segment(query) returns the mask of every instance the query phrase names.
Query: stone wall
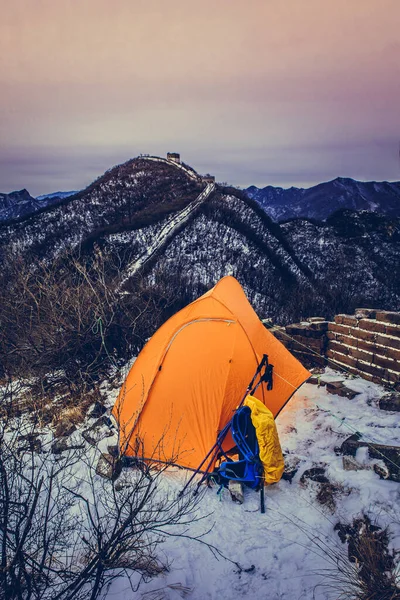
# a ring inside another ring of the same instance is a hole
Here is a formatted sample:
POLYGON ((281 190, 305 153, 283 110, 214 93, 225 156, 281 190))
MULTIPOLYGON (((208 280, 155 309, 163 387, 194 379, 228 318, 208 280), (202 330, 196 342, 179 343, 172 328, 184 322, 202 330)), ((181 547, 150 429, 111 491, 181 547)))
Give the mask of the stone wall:
POLYGON ((328 340, 327 334, 329 323, 321 317, 312 317, 306 321, 282 327, 273 327, 269 329, 306 367, 310 368, 314 366, 324 366, 326 363, 326 355, 328 340))
POLYGON ((303 322, 282 327, 270 327, 271 331, 307 368, 329 364, 334 367, 330 361, 334 361, 338 366, 373 382, 390 386, 400 390, 400 313, 367 309, 357 309, 354 315, 337 315, 332 323, 318 317, 310 318, 303 322))
POLYGON ((379 383, 389 384, 400 389, 400 313, 362 309, 357 309, 355 316, 345 315, 336 315, 334 323, 329 323, 327 335, 328 341, 326 356, 345 367, 352 372, 360 375, 364 378, 379 383))

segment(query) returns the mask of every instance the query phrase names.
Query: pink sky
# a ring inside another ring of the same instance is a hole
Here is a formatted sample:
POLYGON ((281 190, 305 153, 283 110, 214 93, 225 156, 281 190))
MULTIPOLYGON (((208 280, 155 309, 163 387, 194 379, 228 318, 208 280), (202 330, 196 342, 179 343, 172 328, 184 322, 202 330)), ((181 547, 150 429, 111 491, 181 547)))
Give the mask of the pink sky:
POLYGON ((2 3, 0 27, 0 192, 25 187, 33 194, 84 187, 110 166, 143 152, 158 154, 179 150, 185 160, 200 171, 212 171, 218 179, 240 185, 309 185, 339 176, 373 180, 399 180, 400 100, 400 0, 170 0, 16 0, 2 3))

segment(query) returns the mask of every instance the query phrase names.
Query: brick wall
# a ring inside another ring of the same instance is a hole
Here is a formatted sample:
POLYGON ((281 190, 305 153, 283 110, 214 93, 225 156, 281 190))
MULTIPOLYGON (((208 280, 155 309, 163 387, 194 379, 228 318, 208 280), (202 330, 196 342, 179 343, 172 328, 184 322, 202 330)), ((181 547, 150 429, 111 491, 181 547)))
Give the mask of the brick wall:
POLYGON ((306 321, 282 327, 271 327, 271 332, 308 368, 315 366, 323 366, 327 363, 325 357, 328 341, 327 334, 329 323, 322 318, 318 317, 312 317, 306 321))
POLYGON ((364 378, 375 382, 393 385, 400 389, 400 313, 359 309, 354 316, 346 315, 336 315, 334 323, 329 323, 327 335, 328 340, 326 356, 344 366, 352 372, 360 375, 364 378))
POLYGON ((313 317, 303 322, 282 327, 275 327, 269 328, 279 340, 307 367, 328 365, 328 358, 353 373, 373 382, 392 386, 400 390, 400 313, 367 309, 357 309, 354 315, 337 315, 333 322, 328 322, 318 317, 313 317))

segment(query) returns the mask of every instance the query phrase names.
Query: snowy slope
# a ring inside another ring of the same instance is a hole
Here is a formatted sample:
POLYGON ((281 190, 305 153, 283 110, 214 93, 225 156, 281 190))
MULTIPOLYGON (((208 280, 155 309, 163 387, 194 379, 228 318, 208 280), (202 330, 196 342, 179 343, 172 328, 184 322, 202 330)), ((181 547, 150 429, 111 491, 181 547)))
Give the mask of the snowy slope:
MULTIPOLYGON (((282 480, 266 490, 266 514, 260 514, 258 493, 246 489, 244 506, 233 504, 226 489, 219 497, 216 487, 206 491, 199 510, 206 519, 186 529, 187 536, 205 535, 201 539, 217 548, 226 558, 214 554, 202 543, 186 539, 166 539, 159 551, 170 561, 170 571, 140 588, 138 598, 176 600, 184 597, 193 600, 234 600, 244 597, 256 600, 337 600, 340 590, 328 587, 334 582, 327 575, 336 573, 334 564, 328 557, 328 550, 338 553, 347 564, 347 546, 341 543, 334 527, 338 522, 349 523, 364 512, 382 526, 390 523, 393 547, 400 547, 400 524, 394 522, 400 498, 400 484, 382 480, 371 470, 343 471, 342 457, 334 451, 355 429, 362 433, 366 441, 400 445, 400 426, 394 413, 386 413, 377 409, 377 400, 383 389, 357 378, 347 381, 347 385, 360 393, 353 401, 327 394, 324 388, 306 384, 298 391, 276 420, 285 460, 298 461, 298 470, 292 482, 282 480), (316 498, 320 485, 312 481, 300 482, 303 471, 316 466, 325 467, 327 477, 339 490, 335 497, 336 507, 332 509, 319 503, 316 498), (230 560, 241 566, 242 572, 230 560)), ((185 481, 185 473, 171 468, 164 477, 165 490, 179 492, 185 481)), ((115 581, 107 596, 107 600, 125 600, 130 589, 123 578, 115 581)), ((339 380, 344 378, 329 369, 322 379, 339 380)))

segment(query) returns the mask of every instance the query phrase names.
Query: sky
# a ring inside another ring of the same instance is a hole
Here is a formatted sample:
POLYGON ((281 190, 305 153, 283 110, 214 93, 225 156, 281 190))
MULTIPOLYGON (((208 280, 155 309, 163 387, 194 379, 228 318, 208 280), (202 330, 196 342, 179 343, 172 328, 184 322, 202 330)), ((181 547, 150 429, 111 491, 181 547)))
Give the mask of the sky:
POLYGON ((0 0, 0 192, 27 188, 32 195, 83 188, 109 168, 143 152, 163 156, 169 151, 181 153, 183 160, 200 172, 215 173, 217 180, 244 187, 251 185, 308 186, 340 176, 366 180, 400 180, 400 0, 12 0, 0 0))

